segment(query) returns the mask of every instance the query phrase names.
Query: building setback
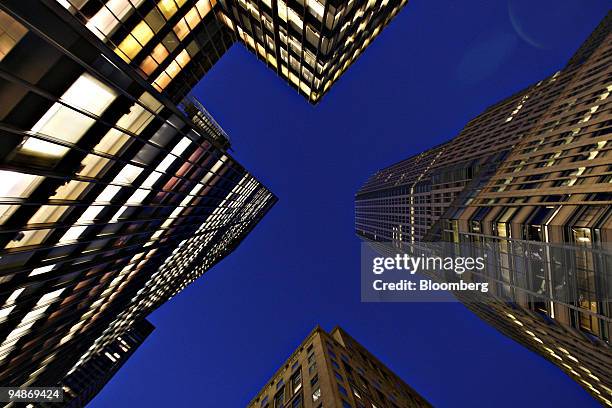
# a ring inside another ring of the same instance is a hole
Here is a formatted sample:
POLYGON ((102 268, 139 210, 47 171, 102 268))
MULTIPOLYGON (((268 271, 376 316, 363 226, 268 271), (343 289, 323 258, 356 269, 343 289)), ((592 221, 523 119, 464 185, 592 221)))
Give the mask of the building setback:
POLYGON ((427 401, 377 359, 371 353, 338 326, 329 333, 317 326, 249 404, 247 408, 276 408, 281 407, 304 408, 379 408, 386 407, 401 408, 432 407, 427 401))
POLYGON ((558 366, 602 403, 612 407, 610 331, 612 327, 610 304, 612 260, 610 254, 612 238, 612 155, 610 151, 612 135, 612 81, 612 14, 608 14, 562 70, 494 105, 468 123, 461 133, 447 143, 382 170, 373 175, 355 196, 356 234, 370 242, 414 243, 441 240, 494 251, 500 262, 494 268, 498 276, 490 281, 490 295, 469 295, 459 292, 454 294, 477 314, 499 330, 543 356, 558 366), (573 249, 565 252, 564 245, 573 249))
POLYGON ((276 197, 229 155, 227 135, 197 101, 187 100, 178 108, 172 100, 185 100, 180 90, 171 98, 170 89, 161 92, 129 64, 56 1, 25 2, 12 0, 0 2, 0 384, 6 386, 63 386, 66 405, 79 406, 95 395, 152 329, 144 318, 234 250, 276 202, 276 197))

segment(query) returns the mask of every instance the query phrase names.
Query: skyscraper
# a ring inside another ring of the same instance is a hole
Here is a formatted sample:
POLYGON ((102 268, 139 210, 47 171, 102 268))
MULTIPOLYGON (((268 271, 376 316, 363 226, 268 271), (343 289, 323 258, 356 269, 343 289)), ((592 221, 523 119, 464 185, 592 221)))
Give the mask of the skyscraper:
POLYGON ((471 276, 472 280, 486 279, 492 289, 487 296, 455 292, 456 296, 478 315, 504 333, 540 354, 559 367, 602 403, 612 406, 610 331, 611 327, 610 292, 612 205, 611 183, 612 155, 610 151, 611 128, 612 14, 608 14, 562 70, 494 105, 466 125, 459 135, 442 145, 378 172, 369 179, 356 195, 356 233, 367 241, 405 243, 442 240, 458 244, 469 244, 472 249, 492 251, 498 263, 491 266, 494 273, 487 277, 471 276))
POLYGON ((262 61, 312 103, 317 103, 339 77, 359 56, 405 4, 408 0, 361 0, 345 2, 334 0, 309 0, 296 2, 279 0, 219 0, 223 8, 218 14, 241 42, 262 61))
MULTIPOLYGON (((105 346, 104 350, 80 365, 71 373, 60 382, 69 403, 65 406, 74 407, 80 407, 86 405, 106 384, 145 340, 155 328, 144 318, 131 326, 123 335, 119 336, 105 346)), ((57 403, 49 403, 49 407, 57 406, 57 403)))
POLYGON ((89 30, 136 70, 159 91, 165 91, 177 104, 235 42, 239 41, 311 103, 317 103, 339 77, 357 58, 407 2, 407 0, 359 0, 346 3, 334 0, 310 0, 301 2, 234 0, 109 0, 57 0, 89 30))
POLYGON ((0 383, 4 386, 63 386, 66 404, 79 405, 94 396, 152 329, 144 318, 234 250, 275 203, 277 198, 228 154, 229 138, 200 104, 177 91, 173 96, 180 97, 182 110, 123 60, 109 44, 104 44, 56 2, 0 2, 0 325, 0 383))
POLYGON ((329 333, 317 326, 287 360, 249 404, 247 408, 276 408, 281 407, 304 408, 378 408, 387 407, 400 408, 431 407, 428 402, 377 359, 365 348, 338 326, 329 333))
POLYGON ((396 1, 336 3, 313 0, 301 5, 272 1, 254 3, 205 0, 43 0, 35 3, 11 0, 0 2, 0 176, 3 181, 0 191, 0 289, 2 305, 0 309, 0 383, 17 386, 62 384, 75 405, 91 397, 118 367, 108 351, 129 333, 146 325, 143 318, 231 252, 274 204, 276 198, 229 155, 230 139, 198 100, 189 94, 192 88, 238 39, 243 42, 314 104, 405 3, 396 1), (109 370, 104 375, 78 380, 92 367, 109 370))

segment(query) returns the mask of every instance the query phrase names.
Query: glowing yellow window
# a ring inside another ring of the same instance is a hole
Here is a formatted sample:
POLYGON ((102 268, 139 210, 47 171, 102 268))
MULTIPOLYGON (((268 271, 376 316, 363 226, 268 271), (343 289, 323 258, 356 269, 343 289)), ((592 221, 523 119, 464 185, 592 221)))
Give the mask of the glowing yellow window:
POLYGON ((83 182, 72 180, 70 182, 61 186, 56 190, 56 194, 49 198, 53 199, 70 200, 78 200, 86 189, 91 186, 89 182, 83 182))
POLYGON ((149 76, 165 59, 169 55, 168 51, 164 45, 160 43, 153 50, 150 56, 144 59, 140 66, 141 69, 149 76))
POLYGON ((179 74, 181 70, 181 66, 178 64, 176 60, 175 60, 170 63, 170 64, 165 70, 168 75, 172 78, 174 78, 179 74))
POLYGON ((213 8, 208 0, 199 0, 196 4, 197 9, 202 17, 206 16, 206 14, 213 8))
POLYGON ((71 207, 65 206, 43 205, 30 219, 27 224, 35 224, 54 223, 60 220, 61 216, 71 207))
POLYGON ((175 0, 161 0, 158 4, 159 8, 166 19, 170 19, 178 10, 177 3, 180 8, 184 3, 185 5, 186 0, 177 0, 175 3, 175 0))
POLYGON ((19 233, 21 237, 9 242, 5 247, 5 249, 22 247, 32 245, 36 245, 41 243, 51 233, 52 229, 43 229, 45 230, 23 231, 19 233))
POLYGON ((195 29, 201 20, 200 16, 196 7, 194 7, 185 15, 185 19, 192 30, 195 29))
POLYGON ((168 74, 164 71, 157 77, 153 84, 154 87, 160 92, 168 86, 172 79, 168 74))
POLYGON ((123 41, 118 46, 116 52, 119 56, 127 62, 129 62, 139 53, 143 46, 147 44, 150 41, 154 34, 153 30, 148 25, 145 21, 141 21, 123 41))
POLYGON ((139 67, 146 75, 150 75, 159 65, 151 56, 147 56, 141 63, 139 67))
POLYGON ((184 19, 181 19, 174 27, 173 29, 177 36, 178 36, 179 40, 183 40, 189 33, 190 32, 190 28, 189 27, 184 19))
POLYGON ((187 50, 182 50, 176 58, 175 60, 183 69, 190 62, 191 58, 187 50))
POLYGON ((83 169, 79 171, 78 175, 85 177, 90 177, 94 178, 103 176, 104 172, 103 171, 106 166, 110 160, 94 154, 90 154, 85 157, 81 163, 83 169))

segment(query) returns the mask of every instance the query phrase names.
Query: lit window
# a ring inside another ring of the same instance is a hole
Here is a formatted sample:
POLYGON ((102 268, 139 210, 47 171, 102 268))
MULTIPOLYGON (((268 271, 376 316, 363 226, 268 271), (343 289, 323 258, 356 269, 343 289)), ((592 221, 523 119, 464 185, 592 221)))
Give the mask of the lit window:
POLYGON ((113 183, 122 184, 131 184, 138 176, 142 172, 143 168, 139 167, 129 164, 125 165, 118 174, 113 181, 113 183))
POLYGON ((142 21, 137 24, 131 32, 119 45, 115 51, 125 61, 129 63, 151 39, 153 37, 154 33, 145 21, 142 21))
POLYGON ((87 227, 85 226, 75 226, 77 227, 73 227, 69 228, 67 232, 62 236, 58 242, 62 244, 70 242, 77 240, 87 227))
POLYGON ((78 174, 79 176, 95 178, 96 177, 100 177, 104 174, 103 170, 110 161, 109 159, 99 156, 92 154, 88 154, 81 163, 82 167, 78 174))
POLYGON ((24 37, 27 32, 26 28, 7 14, 0 10, 0 61, 4 58, 19 41, 24 37))
POLYGON ((30 219, 27 224, 37 224, 54 223, 59 221, 62 216, 70 207, 68 206, 43 205, 39 209, 30 219))
POLYGON ((110 202, 119 191, 122 188, 119 186, 108 185, 97 198, 95 202, 102 203, 110 202))
POLYGON ((189 34, 190 30, 189 26, 188 26, 186 21, 184 19, 180 19, 178 23, 175 25, 173 29, 177 36, 178 36, 179 40, 182 40, 189 34))
POLYGON ((0 205, 0 225, 3 225, 10 217, 19 207, 18 205, 0 205))
POLYGON ((312 399, 314 403, 315 402, 318 401, 321 397, 321 391, 319 387, 318 387, 313 391, 312 395, 312 399))
POLYGON ((186 0, 162 0, 157 4, 162 13, 166 18, 166 19, 170 19, 178 10, 177 3, 180 8, 184 3, 185 5, 186 0))
MULTIPOLYGON (((32 132, 43 134, 70 143, 76 143, 89 129, 95 122, 95 120, 57 102, 50 108, 32 128, 32 132)), ((62 101, 72 106, 77 107, 95 115, 101 115, 117 96, 116 92, 112 89, 85 72, 73 84, 61 97, 62 101)), ((38 156, 57 158, 62 157, 69 149, 63 146, 34 138, 28 137, 19 149, 20 153, 38 156)))
POLYGON ((53 265, 50 265, 33 269, 28 276, 33 276, 46 273, 52 270, 55 266, 55 264, 51 264, 53 265))
POLYGON ((0 180, 3 180, 0 184, 0 197, 7 198, 27 198, 42 181, 45 177, 10 171, 0 170, 0 180))
MULTIPOLYGON (((134 104, 130 109, 129 113, 122 116, 117 122, 117 126, 127 130, 137 135, 150 123, 153 118, 152 114, 139 104, 134 104)), ((120 150, 131 137, 117 129, 113 128, 106 134, 95 148, 95 150, 105 153, 112 154, 117 154, 120 150)), ((145 105, 157 113, 161 109, 162 105, 157 102, 149 93, 144 93, 139 100, 145 105)))
POLYGON ((177 55, 176 59, 175 59, 182 68, 186 67, 186 65, 190 62, 191 58, 187 51, 183 50, 182 52, 177 55))
POLYGON ((197 9, 200 14, 202 17, 206 16, 208 12, 213 8, 208 0, 199 0, 196 4, 197 9))
POLYGON ((164 70, 155 80, 153 84, 153 85, 157 90, 161 92, 162 91, 169 85, 172 80, 172 79, 164 70))
POLYGON ((88 182, 83 182, 72 180, 69 182, 61 186, 57 189, 55 194, 50 199, 73 200, 78 200, 86 189, 91 186, 88 182))
POLYGON ((51 233, 52 229, 45 229, 43 230, 21 231, 16 238, 9 242, 5 247, 5 249, 22 247, 32 245, 37 245, 44 241, 45 238, 51 233))
POLYGON ((165 46, 161 42, 152 51, 150 56, 146 57, 141 64, 140 67, 148 76, 157 68, 160 63, 162 63, 169 54, 169 53, 165 46))
POLYGON ((119 25, 121 21, 125 21, 131 12, 141 4, 145 0, 110 0, 87 22, 86 27, 102 40, 111 35, 119 25))

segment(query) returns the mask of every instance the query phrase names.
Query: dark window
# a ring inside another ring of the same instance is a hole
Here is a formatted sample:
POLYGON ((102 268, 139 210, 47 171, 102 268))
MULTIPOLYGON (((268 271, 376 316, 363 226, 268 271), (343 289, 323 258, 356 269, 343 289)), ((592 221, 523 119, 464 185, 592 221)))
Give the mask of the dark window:
POLYGON ((302 382, 301 371, 299 370, 295 372, 291 378, 291 386, 293 394, 297 393, 301 388, 302 386, 302 382))

